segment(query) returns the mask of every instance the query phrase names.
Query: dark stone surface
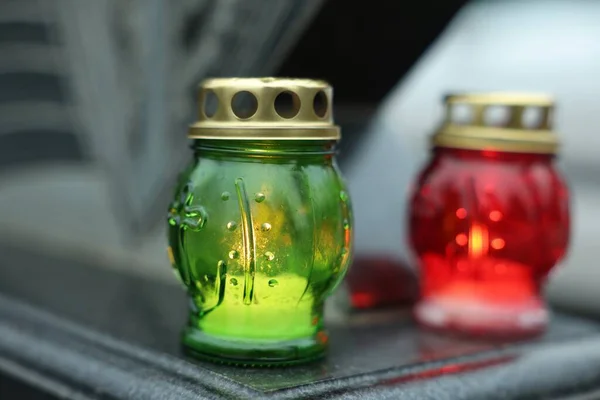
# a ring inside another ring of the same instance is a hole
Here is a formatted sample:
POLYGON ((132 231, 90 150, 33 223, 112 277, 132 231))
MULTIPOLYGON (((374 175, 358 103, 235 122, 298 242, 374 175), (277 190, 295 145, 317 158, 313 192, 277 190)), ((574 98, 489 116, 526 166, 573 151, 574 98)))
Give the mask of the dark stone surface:
POLYGON ((420 331, 408 320, 406 312, 376 312, 351 314, 343 321, 329 325, 331 349, 327 360, 304 366, 274 369, 249 369, 197 362, 183 357, 178 346, 178 336, 185 319, 186 301, 180 288, 101 267, 93 262, 79 263, 45 257, 0 245, 0 375, 6 375, 1 382, 27 382, 46 395, 62 398, 142 399, 233 398, 303 398, 488 399, 553 398, 600 389, 600 323, 565 315, 556 315, 548 333, 539 339, 517 342, 490 342, 439 335, 420 331))

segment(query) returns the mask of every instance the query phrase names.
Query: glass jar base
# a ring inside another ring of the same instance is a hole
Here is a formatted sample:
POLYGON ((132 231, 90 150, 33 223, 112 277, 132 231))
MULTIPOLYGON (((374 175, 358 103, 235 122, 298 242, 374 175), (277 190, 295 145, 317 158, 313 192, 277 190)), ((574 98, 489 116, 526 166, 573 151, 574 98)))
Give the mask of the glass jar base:
POLYGON ((318 339, 325 333, 318 334, 314 337, 280 341, 272 340, 243 340, 219 337, 207 334, 199 329, 189 327, 183 332, 182 339, 184 351, 192 357, 200 359, 223 364, 254 367, 269 367, 301 364, 317 360, 325 356, 326 342, 318 339))
POLYGON ((549 313, 542 301, 538 299, 533 299, 528 302, 504 304, 487 303, 483 301, 476 302, 445 298, 428 298, 420 301, 414 309, 414 315, 417 322, 427 328, 479 336, 494 337, 511 337, 518 338, 538 335, 544 332, 549 320, 549 313))

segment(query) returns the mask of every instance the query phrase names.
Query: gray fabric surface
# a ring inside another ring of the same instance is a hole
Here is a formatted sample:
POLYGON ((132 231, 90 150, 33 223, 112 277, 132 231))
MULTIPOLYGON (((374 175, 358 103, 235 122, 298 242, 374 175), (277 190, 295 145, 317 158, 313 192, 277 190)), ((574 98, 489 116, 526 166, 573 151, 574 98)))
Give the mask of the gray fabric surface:
POLYGON ((150 399, 155 398, 302 398, 357 398, 360 394, 369 398, 482 399, 549 398, 581 393, 600 388, 600 323, 559 314, 555 316, 547 334, 535 340, 494 342, 439 335, 419 330, 411 323, 407 313, 392 312, 348 314, 333 319, 326 316, 331 348, 327 360, 293 368, 246 369, 193 361, 182 357, 179 348, 179 332, 186 319, 187 303, 181 288, 130 274, 109 270, 90 260, 85 264, 2 246, 0 250, 0 371, 27 380, 23 374, 37 374, 53 382, 96 398, 150 399), (20 268, 6 268, 17 263, 20 268))

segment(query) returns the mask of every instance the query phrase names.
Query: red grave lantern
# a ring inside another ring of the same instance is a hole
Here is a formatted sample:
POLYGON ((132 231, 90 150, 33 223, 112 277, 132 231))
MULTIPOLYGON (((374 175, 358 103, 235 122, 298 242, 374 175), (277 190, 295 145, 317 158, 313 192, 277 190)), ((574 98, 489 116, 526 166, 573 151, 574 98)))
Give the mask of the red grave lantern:
POLYGON ((418 322, 428 327, 474 334, 509 336, 529 335, 543 331, 548 321, 548 312, 540 291, 550 271, 566 253, 569 235, 569 198, 567 186, 553 164, 559 143, 551 128, 552 100, 543 95, 491 94, 453 95, 446 98, 446 119, 433 138, 433 156, 419 177, 411 199, 409 220, 411 245, 419 260, 421 269, 421 298, 415 309, 415 316, 418 322), (460 121, 460 111, 471 115, 464 123, 460 121))

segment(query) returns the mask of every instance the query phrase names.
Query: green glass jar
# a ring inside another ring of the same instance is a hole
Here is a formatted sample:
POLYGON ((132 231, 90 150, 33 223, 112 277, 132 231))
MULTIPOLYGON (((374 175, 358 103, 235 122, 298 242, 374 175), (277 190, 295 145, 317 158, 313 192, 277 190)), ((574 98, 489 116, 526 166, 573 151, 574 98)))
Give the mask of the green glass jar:
POLYGON ((193 140, 194 159, 180 177, 169 213, 169 256, 190 296, 189 322, 183 333, 183 347, 193 356, 220 362, 248 365, 295 364, 323 356, 328 341, 323 324, 323 308, 325 299, 341 281, 349 264, 352 251, 352 216, 349 198, 335 162, 334 151, 340 135, 331 115, 332 89, 324 82, 294 79, 210 79, 200 87, 200 120, 190 127, 190 136, 193 140))

